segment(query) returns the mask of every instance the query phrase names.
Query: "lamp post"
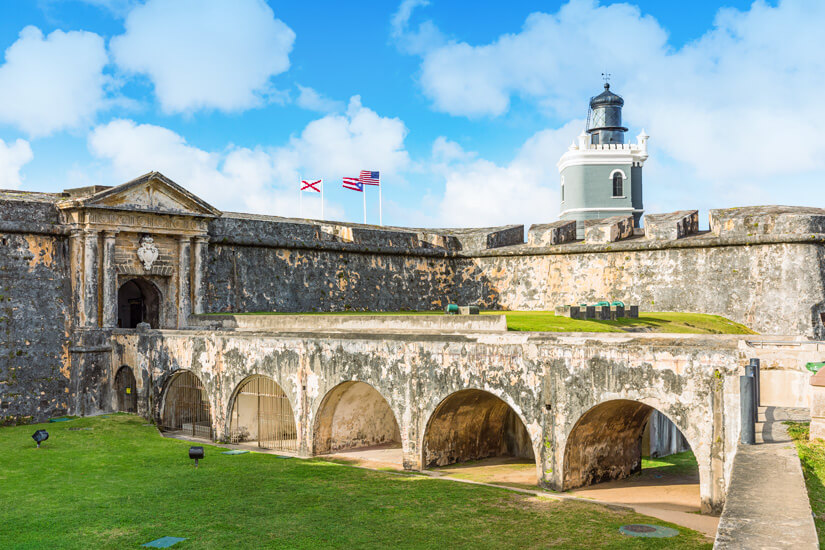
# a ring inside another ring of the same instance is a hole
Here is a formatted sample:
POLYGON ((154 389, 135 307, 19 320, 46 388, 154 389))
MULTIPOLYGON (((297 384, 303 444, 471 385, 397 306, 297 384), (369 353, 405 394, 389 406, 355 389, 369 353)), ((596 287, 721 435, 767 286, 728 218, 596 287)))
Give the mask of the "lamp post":
POLYGON ((204 448, 201 446, 193 446, 189 448, 189 458, 195 460, 195 467, 198 468, 198 460, 203 459, 204 457, 204 448))
POLYGON ((46 430, 40 429, 35 432, 32 436, 37 444, 37 448, 40 448, 42 442, 47 440, 49 438, 49 434, 46 430))

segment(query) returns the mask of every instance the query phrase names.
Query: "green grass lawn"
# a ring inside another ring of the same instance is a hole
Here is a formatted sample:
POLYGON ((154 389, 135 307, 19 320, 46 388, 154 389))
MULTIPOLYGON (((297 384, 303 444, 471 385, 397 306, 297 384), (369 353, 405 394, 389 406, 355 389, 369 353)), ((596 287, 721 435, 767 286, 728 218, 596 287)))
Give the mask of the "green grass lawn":
POLYGON ((642 457, 642 471, 654 469, 662 473, 678 475, 691 474, 698 471, 698 463, 692 451, 688 450, 683 452, 663 457, 654 458, 646 457, 642 457))
MULTIPOLYGON (((578 320, 556 315, 551 311, 482 311, 486 315, 506 314, 508 330, 514 331, 561 332, 629 332, 682 333, 715 334, 757 334, 747 327, 720 316, 694 313, 664 312, 650 312, 640 313, 639 319, 625 319, 614 321, 578 320)), ((411 311, 389 312, 350 311, 346 312, 301 313, 303 315, 424 315, 445 314, 439 311, 411 311)), ((278 312, 250 312, 237 315, 293 315, 296 313, 278 312)))
POLYGON ((825 549, 825 441, 819 439, 815 441, 809 441, 809 422, 784 422, 788 427, 789 435, 794 439, 800 459, 819 540, 820 547, 825 549))
POLYGON ((631 539, 619 533, 619 526, 630 523, 667 524, 644 516, 587 504, 539 498, 498 489, 438 480, 423 476, 395 475, 316 460, 284 459, 264 454, 222 455, 217 447, 206 446, 206 458, 196 470, 186 455, 190 443, 162 438, 140 417, 119 414, 104 418, 85 418, 45 425, 0 428, 0 548, 62 548, 138 548, 140 544, 168 535, 189 539, 173 548, 549 548, 711 548, 700 534, 675 526, 681 533, 674 539, 631 539), (46 428, 52 437, 38 450, 30 437, 36 428, 46 428))

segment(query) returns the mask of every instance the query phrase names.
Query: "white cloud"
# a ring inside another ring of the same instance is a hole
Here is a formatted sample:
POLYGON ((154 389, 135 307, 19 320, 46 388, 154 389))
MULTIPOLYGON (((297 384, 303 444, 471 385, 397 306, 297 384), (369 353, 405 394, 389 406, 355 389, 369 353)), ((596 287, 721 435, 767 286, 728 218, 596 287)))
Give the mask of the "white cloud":
POLYGON ((436 140, 433 147, 433 156, 435 163, 435 172, 446 180, 444 196, 439 205, 440 224, 451 226, 480 226, 489 225, 545 223, 557 219, 559 210, 557 161, 569 144, 569 135, 582 125, 583 120, 575 120, 556 130, 544 130, 536 133, 524 143, 510 163, 501 165, 477 157, 476 153, 467 153, 457 144, 442 137, 436 140))
POLYGON ((409 29, 409 22, 413 12, 418 7, 424 7, 430 5, 429 0, 403 0, 391 19, 391 34, 398 48, 407 53, 419 54, 439 46, 445 42, 445 38, 435 25, 430 21, 423 21, 414 32, 409 29))
POLYGON ((272 9, 262 0, 149 0, 146 4, 134 8, 125 19, 125 34, 112 38, 110 46, 116 63, 126 71, 147 75, 152 82, 159 102, 164 112, 189 112, 201 109, 216 109, 228 112, 244 110, 265 103, 274 93, 276 102, 281 97, 272 88, 270 78, 289 69, 289 55, 296 35, 286 24, 275 18, 272 9))
MULTIPOLYGON (((138 5, 140 0, 74 0, 78 2, 87 4, 107 10, 113 15, 117 17, 124 17, 134 6, 138 5)), ((74 1, 72 0, 41 0, 42 3, 46 5, 57 3, 64 3, 74 1)))
POLYGON ((342 110, 344 106, 343 102, 331 99, 321 94, 312 88, 298 85, 299 93, 296 103, 299 107, 309 110, 324 113, 334 112, 342 110))
POLYGON ((102 71, 107 62, 107 57, 103 39, 95 33, 77 31, 65 32, 57 30, 45 37, 39 29, 33 26, 27 26, 20 32, 19 39, 5 51, 5 62, 0 68, 0 122, 14 125, 31 136, 44 136, 63 129, 78 127, 91 122, 95 114, 106 105, 104 89, 107 80, 102 71))
POLYGON ((0 138, 0 188, 9 189, 15 189, 21 186, 22 180, 20 173, 21 168, 27 163, 33 159, 33 154, 30 146, 28 142, 18 138, 15 143, 8 145, 0 138))
MULTIPOLYGON (((687 199, 715 206, 733 192, 739 202, 789 202, 789 196, 801 197, 807 205, 825 201, 825 188, 816 184, 806 194, 795 191, 825 168, 825 140, 821 139, 821 121, 825 119, 825 103, 820 99, 825 85, 825 58, 816 47, 825 21, 825 3, 818 0, 784 0, 773 6, 758 0, 747 10, 720 9, 712 28, 700 38, 677 49, 668 44, 666 31, 651 17, 628 4, 599 5, 595 0, 572 0, 553 14, 532 13, 519 33, 503 35, 485 45, 454 41, 422 49, 420 85, 437 110, 460 116, 498 116, 507 112, 514 97, 533 104, 559 122, 584 115, 588 97, 599 92, 599 73, 607 71, 614 75, 614 89, 625 97, 625 123, 637 129, 644 127, 651 136, 651 164, 645 179, 648 201, 675 209, 690 206, 672 199, 684 197, 683 184, 692 190, 687 199)), ((571 128, 568 141, 578 134, 580 128, 571 128)), ((411 11, 402 18, 406 29, 411 11)))
POLYGON ((362 106, 358 97, 353 97, 344 115, 329 115, 309 123, 300 135, 293 137, 282 147, 253 149, 229 146, 225 151, 207 151, 188 144, 184 137, 168 129, 148 124, 137 124, 130 120, 116 120, 98 127, 90 134, 88 142, 90 152, 110 167, 106 175, 122 182, 156 169, 220 209, 288 216, 297 216, 297 183, 301 177, 324 177, 327 183, 326 212, 328 218, 343 216, 343 211, 330 193, 343 174, 353 173, 368 166, 374 166, 388 175, 396 174, 407 166, 409 159, 403 145, 406 129, 401 120, 381 117, 371 110, 362 106))

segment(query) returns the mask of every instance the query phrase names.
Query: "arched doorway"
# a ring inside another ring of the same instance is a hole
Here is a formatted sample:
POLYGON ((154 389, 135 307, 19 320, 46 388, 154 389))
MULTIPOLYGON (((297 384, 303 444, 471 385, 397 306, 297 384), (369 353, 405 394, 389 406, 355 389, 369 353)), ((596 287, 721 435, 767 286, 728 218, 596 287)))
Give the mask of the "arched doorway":
MULTIPOLYGON (((336 386, 326 394, 319 407, 314 425, 313 442, 315 454, 324 454, 339 451, 375 447, 400 448, 401 440, 400 431, 395 415, 384 397, 372 386, 364 382, 348 381, 336 386)), ((400 451, 394 459, 401 463, 400 451)))
POLYGON ((143 322, 147 323, 154 329, 159 328, 160 293, 154 284, 142 278, 134 278, 122 284, 118 290, 118 328, 136 328, 139 323, 143 322))
POLYGON ((516 412, 505 402, 491 393, 480 390, 470 389, 456 392, 443 400, 432 414, 425 432, 423 450, 423 463, 424 467, 443 466, 460 462, 503 456, 535 461, 531 440, 524 424, 516 412))
POLYGON ((272 379, 261 375, 255 375, 243 380, 234 394, 230 420, 230 431, 229 435, 231 443, 256 443, 257 447, 285 451, 298 451, 297 430, 293 410, 285 391, 272 379))
POLYGON ((122 412, 137 413, 137 401, 136 380, 131 368, 127 366, 122 366, 117 372, 115 378, 115 391, 117 403, 117 410, 122 412))
POLYGON ((161 416, 160 429, 164 431, 175 432, 194 437, 212 439, 212 426, 210 408, 206 392, 202 383, 196 375, 189 371, 183 371, 174 375, 167 385, 164 395, 161 416))

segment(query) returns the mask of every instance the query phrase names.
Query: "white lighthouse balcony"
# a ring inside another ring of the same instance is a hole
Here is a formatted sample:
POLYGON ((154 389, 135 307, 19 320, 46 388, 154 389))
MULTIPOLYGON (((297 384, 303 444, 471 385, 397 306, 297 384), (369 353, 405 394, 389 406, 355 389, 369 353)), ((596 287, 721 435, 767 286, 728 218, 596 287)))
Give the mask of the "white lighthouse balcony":
POLYGON ((570 166, 608 164, 629 164, 635 166, 642 166, 648 157, 647 144, 649 137, 643 130, 637 137, 636 143, 616 143, 594 144, 590 143, 590 136, 585 132, 581 133, 576 142, 572 143, 568 149, 562 156, 557 164, 559 172, 570 166))

